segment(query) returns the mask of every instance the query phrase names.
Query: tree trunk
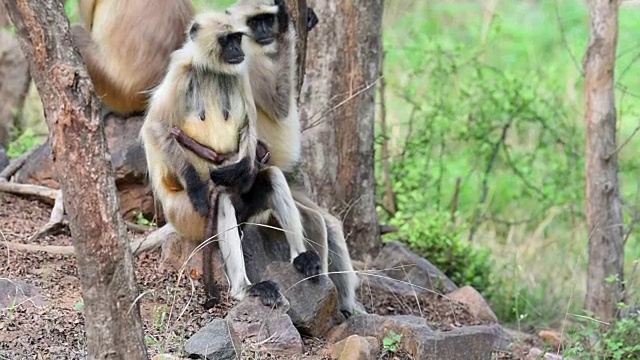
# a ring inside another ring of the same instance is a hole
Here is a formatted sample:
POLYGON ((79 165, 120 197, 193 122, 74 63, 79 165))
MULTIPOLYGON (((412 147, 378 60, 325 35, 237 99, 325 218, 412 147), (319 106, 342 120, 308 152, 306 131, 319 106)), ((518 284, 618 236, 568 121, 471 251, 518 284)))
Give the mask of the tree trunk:
POLYGON ((298 37, 297 42, 297 53, 296 57, 297 61, 297 71, 298 95, 303 82, 305 73, 306 48, 307 38, 307 0, 285 0, 295 24, 298 37))
POLYGON ((366 261, 376 255, 380 245, 380 237, 375 206, 374 151, 375 83, 379 70, 383 0, 360 0, 326 1, 314 0, 308 2, 318 15, 319 24, 308 34, 306 68, 306 76, 301 95, 302 103, 303 153, 306 169, 310 179, 312 193, 319 204, 342 218, 352 258, 366 261))
POLYGON ((134 302, 138 292, 124 224, 120 215, 113 172, 107 151, 103 127, 98 115, 100 105, 80 54, 74 46, 69 30, 69 23, 60 0, 3 0, 19 37, 22 50, 29 62, 31 73, 41 96, 52 140, 54 167, 57 173, 64 199, 65 208, 68 214, 85 306, 88 359, 147 359, 138 302, 134 302))
POLYGON ((624 248, 622 215, 617 172, 615 85, 614 74, 618 27, 618 1, 600 0, 590 0, 589 4, 590 26, 590 37, 584 63, 586 100, 585 109, 586 135, 586 204, 587 220, 589 231, 589 259, 587 289, 585 307, 602 321, 610 321, 615 317, 617 303, 622 299, 624 248))

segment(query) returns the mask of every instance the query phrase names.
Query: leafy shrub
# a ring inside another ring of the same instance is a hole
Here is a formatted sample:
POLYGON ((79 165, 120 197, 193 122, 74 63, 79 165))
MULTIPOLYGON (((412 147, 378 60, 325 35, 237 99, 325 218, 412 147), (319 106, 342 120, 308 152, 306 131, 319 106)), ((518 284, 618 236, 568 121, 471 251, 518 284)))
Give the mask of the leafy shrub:
POLYGON ((602 331, 603 326, 600 322, 589 320, 571 334, 574 340, 570 346, 564 352, 565 356, 582 359, 610 359, 614 360, 629 359, 636 359, 640 358, 640 319, 637 315, 631 317, 616 321, 607 329, 602 331))
POLYGON ((463 239, 461 229, 452 226, 447 214, 436 210, 417 213, 396 213, 391 223, 399 228, 405 242, 409 245, 411 249, 428 260, 442 271, 455 283, 460 286, 470 285, 481 291, 489 288, 493 265, 490 250, 484 247, 474 245, 463 239))

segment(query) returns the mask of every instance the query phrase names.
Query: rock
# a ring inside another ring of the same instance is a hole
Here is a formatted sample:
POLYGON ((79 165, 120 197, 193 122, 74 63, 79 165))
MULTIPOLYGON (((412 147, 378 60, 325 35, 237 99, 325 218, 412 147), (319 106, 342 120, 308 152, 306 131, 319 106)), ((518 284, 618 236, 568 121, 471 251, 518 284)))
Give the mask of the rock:
POLYGON ((238 359, 241 352, 241 342, 238 336, 228 320, 219 319, 215 319, 190 337, 185 344, 185 350, 189 357, 198 356, 205 359, 215 360, 238 359))
MULTIPOLYGON (((151 187, 148 183, 146 161, 142 145, 138 137, 144 118, 139 116, 126 119, 115 116, 108 116, 105 120, 104 130, 108 149, 110 154, 119 196, 121 212, 125 220, 135 221, 138 212, 142 212, 147 219, 157 219, 158 224, 163 221, 162 211, 156 211, 151 187)), ((36 184, 58 189, 59 185, 53 170, 50 141, 48 140, 34 151, 25 164, 16 175, 16 180, 21 183, 36 184)))
MULTIPOLYGON (((251 283, 256 283, 260 282, 266 268, 270 264, 275 261, 288 262, 290 254, 288 245, 283 232, 255 225, 247 224, 242 228, 243 234, 242 245, 246 266, 247 276, 251 283)), ((269 222, 269 225, 278 227, 278 224, 269 222)))
POLYGON ((428 292, 426 289, 412 285, 396 279, 388 277, 371 276, 365 273, 358 275, 360 279, 360 290, 366 295, 370 290, 375 289, 394 294, 399 297, 406 297, 428 292))
POLYGON ((18 306, 23 306, 41 308, 45 307, 50 303, 42 295, 40 290, 36 287, 19 280, 13 280, 5 278, 0 278, 0 308, 7 309, 18 306))
POLYGON ((0 146, 0 171, 1 171, 8 166, 10 162, 7 156, 5 148, 1 145, 0 146))
POLYGON ((329 355, 332 359, 345 360, 365 360, 378 358, 380 348, 378 340, 374 337, 362 337, 357 335, 353 335, 341 341, 332 345, 329 350, 329 355))
POLYGON ((425 319, 409 315, 389 316, 383 316, 372 314, 356 315, 351 317, 344 323, 334 328, 328 333, 326 337, 329 342, 338 342, 352 335, 357 335, 365 337, 374 337, 381 343, 391 330, 399 334, 404 338, 413 336, 414 333, 429 332, 433 332, 433 330, 427 323, 425 319))
POLYGON ((495 350, 506 351, 512 351, 514 344, 534 343, 537 340, 535 335, 531 334, 524 333, 516 330, 511 329, 501 326, 498 336, 498 339, 495 345, 495 350))
POLYGON ((315 283, 309 279, 302 281, 306 277, 297 271, 290 262, 275 262, 268 265, 261 280, 270 280, 278 284, 280 290, 290 303, 290 308, 287 313, 300 332, 310 336, 318 337, 323 335, 336 324, 340 323, 343 318, 339 310, 339 302, 336 288, 328 276, 322 275, 317 278, 319 282, 315 283))
POLYGON ((28 63, 25 58, 15 37, 5 30, 0 29, 0 146, 6 147, 10 140, 10 134, 16 117, 22 110, 25 99, 28 92, 31 79, 29 74, 28 63))
POLYGON ((450 360, 467 359, 488 360, 492 359, 493 350, 498 338, 499 326, 495 325, 480 325, 458 328, 450 331, 434 332, 418 332, 409 337, 403 338, 401 345, 407 352, 417 359, 427 359, 450 360))
POLYGON ((153 357, 152 360, 180 360, 180 358, 179 357, 167 354, 158 354, 153 357))
POLYGON ((538 336, 542 339, 554 349, 558 349, 562 347, 564 343, 564 338, 562 334, 556 331, 552 330, 542 330, 538 332, 538 336))
POLYGON ((354 335, 365 337, 374 337, 382 344, 392 331, 402 336, 398 346, 410 354, 416 359, 438 359, 442 360, 473 359, 491 359, 491 355, 498 340, 501 327, 497 325, 484 325, 463 327, 448 331, 435 331, 427 325, 424 319, 412 316, 382 316, 369 314, 353 316, 346 322, 331 330, 327 336, 328 342, 337 342, 354 335))
POLYGON ((303 344, 299 333, 286 313, 290 306, 285 298, 284 304, 277 308, 265 306, 258 297, 247 297, 230 310, 225 319, 230 321, 235 331, 242 340, 250 344, 259 344, 260 350, 267 351, 272 354, 289 355, 302 354, 303 350, 303 344))
MULTIPOLYGON (((194 252, 197 245, 184 239, 174 230, 162 243, 161 258, 162 267, 167 264, 177 271, 179 271, 184 268, 185 273, 189 275, 192 280, 202 280, 203 272, 203 251, 201 250, 194 252)), ((215 245, 213 256, 213 261, 214 279, 219 289, 223 289, 228 288, 228 283, 219 247, 215 245)))
POLYGON ((459 289, 444 273, 425 259, 410 251, 407 246, 399 242, 395 241, 385 244, 373 263, 373 269, 380 269, 382 273, 394 279, 401 280, 426 289, 447 293, 459 289))
POLYGON ((447 294, 447 297, 451 299, 459 302, 467 306, 470 312, 475 318, 493 323, 497 323, 498 321, 497 317, 487 303, 483 296, 472 287, 470 286, 465 286, 447 294))
POLYGON ((548 352, 544 352, 541 350, 537 348, 531 348, 526 357, 525 360, 563 360, 564 358, 563 356, 548 352))

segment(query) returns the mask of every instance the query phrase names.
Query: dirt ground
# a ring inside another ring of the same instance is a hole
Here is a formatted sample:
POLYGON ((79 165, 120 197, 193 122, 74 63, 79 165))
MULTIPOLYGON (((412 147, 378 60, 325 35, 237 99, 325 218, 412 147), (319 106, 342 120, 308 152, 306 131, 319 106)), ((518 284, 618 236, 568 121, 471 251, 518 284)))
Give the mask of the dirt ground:
MULTIPOLYGON (((0 278, 23 281, 37 287, 50 303, 48 307, 38 308, 27 302, 0 311, 0 359, 84 359, 85 342, 81 290, 73 256, 57 255, 38 252, 29 253, 0 247, 0 278)), ((203 301, 201 287, 196 287, 184 276, 179 282, 176 270, 159 264, 159 253, 147 253, 138 257, 136 264, 136 276, 142 296, 141 303, 141 313, 145 328, 145 336, 150 355, 161 353, 181 354, 184 341, 213 318, 225 316, 228 309, 234 305, 234 301, 226 301, 208 312, 200 305, 203 301)), ((360 299, 368 312, 383 315, 410 314, 426 317, 430 324, 442 330, 450 329, 454 326, 478 323, 464 307, 452 304, 436 296, 422 299, 418 307, 415 298, 399 298, 391 294, 360 289, 360 299)), ((51 208, 36 200, 0 193, 0 240, 26 244, 28 237, 48 221, 51 208)), ((321 339, 304 339, 306 354, 298 359, 325 359, 322 350, 325 345, 321 339)), ((44 245, 71 245, 71 238, 67 230, 59 234, 41 238, 34 243, 44 245)), ((384 355, 383 359, 410 359, 407 354, 398 354, 394 356, 384 355)))

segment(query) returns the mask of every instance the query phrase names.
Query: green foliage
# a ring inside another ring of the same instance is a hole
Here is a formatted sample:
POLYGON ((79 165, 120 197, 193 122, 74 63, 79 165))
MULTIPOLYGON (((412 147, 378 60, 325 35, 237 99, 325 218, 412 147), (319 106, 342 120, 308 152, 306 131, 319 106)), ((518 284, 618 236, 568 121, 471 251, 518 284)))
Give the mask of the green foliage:
POLYGON ((136 220, 137 224, 147 226, 156 226, 156 223, 153 221, 146 218, 142 212, 136 212, 136 220))
POLYGON ((595 360, 606 359, 618 360, 623 359, 636 359, 640 358, 640 317, 635 316, 616 321, 609 327, 602 332, 603 325, 599 322, 591 320, 581 325, 578 330, 572 333, 573 340, 569 347, 564 351, 564 355, 568 357, 583 359, 591 359, 595 360))
POLYGON ((397 334, 395 331, 391 330, 388 335, 384 338, 383 339, 383 348, 388 352, 394 353, 398 351, 398 346, 400 343, 402 339, 402 334, 397 334))
POLYGON ((484 289, 489 287, 490 281, 489 277, 492 272, 492 263, 490 251, 486 248, 475 246, 462 238, 462 232, 451 224, 447 214, 435 210, 410 213, 397 212, 391 220, 392 225, 398 226, 400 233, 406 236, 405 240, 414 251, 428 259, 434 265, 440 269, 455 283, 461 286, 466 285, 471 285, 478 289, 484 289))
POLYGON ((7 156, 10 158, 16 158, 29 151, 37 146, 41 143, 41 139, 31 128, 27 128, 14 140, 9 144, 7 151, 7 156))
POLYGON ((84 308, 84 302, 81 300, 79 300, 74 306, 74 310, 77 311, 82 311, 84 308))
MULTIPOLYGON (((584 295, 584 279, 587 237, 584 215, 584 170, 583 83, 580 63, 588 41, 588 17, 585 2, 548 0, 532 2, 506 0, 499 2, 490 24, 485 29, 487 17, 477 16, 487 10, 483 4, 470 1, 440 2, 392 2, 387 5, 384 32, 387 127, 385 135, 377 128, 376 169, 379 203, 383 204, 384 179, 380 143, 388 141, 391 185, 395 196, 396 213, 379 205, 380 220, 400 227, 398 236, 460 284, 471 284, 487 297, 501 320, 514 322, 558 318, 568 311, 575 311, 584 295)), ((619 82, 617 94, 620 124, 620 142, 635 132, 640 112, 638 96, 627 91, 640 88, 640 67, 636 61, 640 8, 626 8, 620 11, 620 29, 616 76, 619 82)), ((621 186, 626 221, 631 221, 640 206, 636 174, 640 167, 640 142, 633 138, 619 153, 621 186)), ((636 235, 631 233, 627 245, 627 265, 640 254, 636 235)))

